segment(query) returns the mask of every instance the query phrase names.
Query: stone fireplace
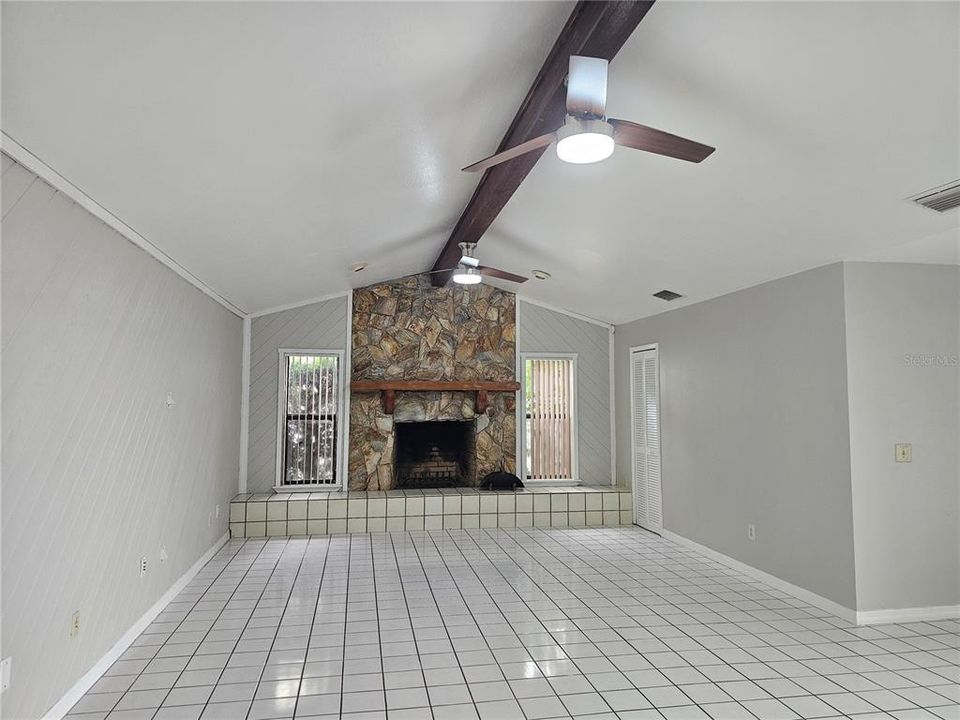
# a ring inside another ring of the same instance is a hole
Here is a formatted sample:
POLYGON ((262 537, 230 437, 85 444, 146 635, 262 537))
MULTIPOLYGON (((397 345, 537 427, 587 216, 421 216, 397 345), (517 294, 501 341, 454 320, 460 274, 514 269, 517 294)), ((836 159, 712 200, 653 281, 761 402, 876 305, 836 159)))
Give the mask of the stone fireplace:
POLYGON ((422 422, 395 423, 395 456, 394 469, 395 487, 399 489, 417 489, 471 486, 475 484, 475 433, 473 421, 428 421, 422 422))
MULTIPOLYGON (((515 294, 488 285, 432 287, 428 275, 419 275, 354 290, 353 296, 351 381, 430 381, 440 386, 448 382, 515 381, 515 294)), ((488 473, 502 468, 514 473, 516 464, 515 429, 516 392, 429 391, 400 391, 387 393, 351 391, 349 490, 388 490, 398 487, 398 463, 406 456, 398 455, 397 436, 407 431, 399 426, 410 423, 467 424, 473 432, 471 459, 458 482, 473 487, 488 473)))

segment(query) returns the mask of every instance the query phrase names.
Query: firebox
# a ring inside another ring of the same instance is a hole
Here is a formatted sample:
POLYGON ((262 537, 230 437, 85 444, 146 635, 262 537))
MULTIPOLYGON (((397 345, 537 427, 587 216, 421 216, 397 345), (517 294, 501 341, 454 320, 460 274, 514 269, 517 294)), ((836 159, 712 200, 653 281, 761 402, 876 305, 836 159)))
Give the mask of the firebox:
POLYGON ((475 434, 473 421, 429 421, 425 422, 399 422, 395 424, 395 488, 400 489, 420 489, 471 486, 476 485, 475 452, 475 434))

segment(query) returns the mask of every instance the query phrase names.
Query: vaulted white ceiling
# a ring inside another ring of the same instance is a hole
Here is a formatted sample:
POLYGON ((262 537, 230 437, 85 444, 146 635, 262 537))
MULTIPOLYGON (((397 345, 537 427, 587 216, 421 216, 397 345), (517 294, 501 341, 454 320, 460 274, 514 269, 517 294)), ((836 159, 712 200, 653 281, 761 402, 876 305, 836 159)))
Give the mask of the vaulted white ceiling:
MULTIPOLYGON (((2 130, 219 293, 247 312, 286 304, 429 268, 479 179, 458 169, 494 150, 572 7, 571 3, 2 3, 2 130), (348 270, 358 260, 370 263, 361 275, 348 270)), ((549 270, 553 279, 525 283, 520 293, 613 323, 639 317, 845 258, 957 263, 960 213, 940 215, 906 203, 905 197, 960 177, 960 3, 658 2, 611 65, 607 112, 715 145, 719 150, 699 166, 619 148, 611 159, 593 166, 566 166, 548 150, 481 243, 481 261, 527 275, 534 268, 549 270), (664 287, 688 296, 668 306, 649 296, 664 287)))

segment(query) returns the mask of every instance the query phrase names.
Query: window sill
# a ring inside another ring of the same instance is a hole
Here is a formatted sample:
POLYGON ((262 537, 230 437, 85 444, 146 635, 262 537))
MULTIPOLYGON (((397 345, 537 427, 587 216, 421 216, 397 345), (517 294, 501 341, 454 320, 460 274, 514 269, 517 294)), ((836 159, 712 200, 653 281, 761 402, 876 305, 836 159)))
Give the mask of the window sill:
POLYGON ((581 484, 579 480, 570 478, 563 479, 547 479, 523 480, 524 486, 527 487, 552 486, 578 486, 581 484))
POLYGON ((305 484, 303 485, 275 485, 272 490, 276 493, 282 493, 286 494, 297 493, 334 492, 342 492, 342 487, 338 484, 333 485, 325 484, 305 484))

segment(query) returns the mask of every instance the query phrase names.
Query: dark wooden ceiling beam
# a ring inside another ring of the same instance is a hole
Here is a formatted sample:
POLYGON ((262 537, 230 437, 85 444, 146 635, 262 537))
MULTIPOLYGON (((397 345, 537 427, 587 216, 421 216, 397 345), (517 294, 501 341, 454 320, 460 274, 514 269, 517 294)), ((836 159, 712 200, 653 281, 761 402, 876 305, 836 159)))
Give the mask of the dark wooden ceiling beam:
MULTIPOLYGON (((564 81, 567 74, 570 55, 584 55, 612 60, 653 4, 654 0, 605 2, 580 0, 568 19, 497 149, 499 152, 556 129, 564 122, 566 93, 564 81)), ((493 167, 486 171, 433 266, 433 271, 454 267, 460 257, 459 242, 478 242, 547 148, 542 148, 493 167)), ((437 272, 431 279, 435 287, 444 285, 450 280, 451 272, 437 272)))

